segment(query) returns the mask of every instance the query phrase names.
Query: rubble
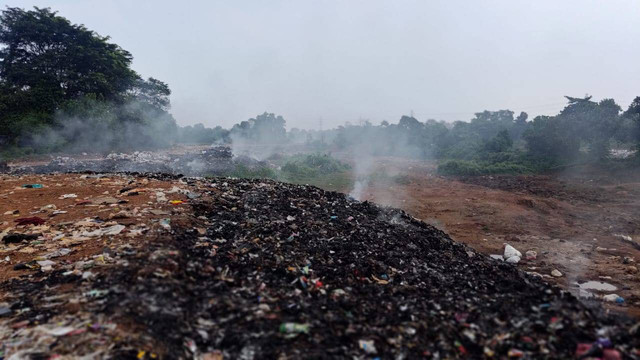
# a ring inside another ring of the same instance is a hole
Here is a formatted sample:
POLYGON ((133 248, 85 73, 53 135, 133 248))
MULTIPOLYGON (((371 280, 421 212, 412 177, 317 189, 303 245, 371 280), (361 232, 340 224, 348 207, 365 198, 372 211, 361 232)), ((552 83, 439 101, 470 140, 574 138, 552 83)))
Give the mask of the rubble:
MULTIPOLYGON (((313 187, 279 183, 271 181, 218 178, 208 179, 179 178, 161 175, 133 177, 106 175, 104 179, 84 178, 106 188, 93 190, 96 195, 63 200, 66 219, 28 226, 23 233, 42 233, 34 240, 1 245, 6 253, 20 256, 21 275, 0 282, 0 328, 0 340, 5 346, 5 356, 49 358, 64 357, 252 359, 265 358, 511 358, 574 358, 580 344, 592 344, 602 337, 611 343, 605 348, 632 359, 639 358, 640 336, 632 320, 580 302, 574 296, 504 262, 490 259, 449 238, 445 233, 396 209, 384 208, 313 187), (109 215, 125 210, 134 217, 108 221, 109 215), (137 196, 128 196, 118 190, 126 187, 145 189, 137 196), (100 195, 113 197, 117 202, 93 202, 100 195), (19 252, 31 247, 37 251, 32 255, 19 252), (70 219, 86 211, 90 217, 70 219), (187 193, 199 194, 198 198, 188 198, 187 193), (161 202, 158 193, 166 194, 161 202)), ((62 187, 57 194, 71 193, 62 187)))
POLYGON ((503 256, 505 261, 509 263, 516 264, 520 261, 522 256, 521 252, 516 249, 510 245, 509 244, 505 244, 504 254, 503 256))
POLYGON ((533 250, 528 250, 530 251, 526 251, 525 256, 526 260, 532 261, 530 260, 536 260, 537 256, 537 252, 533 250))
POLYGON ((245 156, 234 157, 229 146, 214 146, 205 150, 181 154, 166 154, 155 152, 138 151, 133 153, 112 153, 98 159, 81 159, 70 157, 58 156, 45 165, 29 165, 13 167, 7 173, 20 174, 38 174, 80 172, 96 172, 109 173, 126 172, 180 174, 191 176, 202 176, 225 175, 230 173, 239 166, 247 168, 261 168, 267 164, 245 156))

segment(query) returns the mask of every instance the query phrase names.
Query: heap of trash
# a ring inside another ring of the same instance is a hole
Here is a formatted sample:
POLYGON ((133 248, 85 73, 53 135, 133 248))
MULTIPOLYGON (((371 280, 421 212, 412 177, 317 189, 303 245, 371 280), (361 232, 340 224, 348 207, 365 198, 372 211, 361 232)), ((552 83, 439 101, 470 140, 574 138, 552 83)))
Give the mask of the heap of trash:
MULTIPOLYGON (((99 231, 94 238, 81 231, 86 224, 70 224, 69 232, 89 238, 82 243, 95 245, 85 260, 65 261, 66 254, 56 254, 54 265, 37 263, 16 270, 24 273, 0 283, 0 339, 5 358, 138 358, 256 359, 341 358, 348 359, 483 358, 640 358, 640 325, 625 316, 605 313, 599 306, 586 306, 572 295, 518 269, 507 261, 496 261, 450 239, 447 234, 396 209, 385 208, 313 187, 267 181, 221 178, 199 179, 154 175, 154 180, 174 184, 176 199, 142 181, 147 177, 132 177, 114 197, 118 201, 146 194, 151 197, 140 204, 160 204, 165 214, 143 226, 144 215, 120 228, 117 218, 99 220, 86 231, 99 231), (130 230, 141 230, 137 236, 125 237, 130 230)), ((68 235, 12 240, 10 246, 27 246, 35 240, 54 246, 68 235)), ((25 223, 23 232, 40 225, 25 223)), ((98 209, 109 209, 125 205, 115 203, 98 209)), ((73 250, 72 243, 60 247, 73 250)))
POLYGON ((266 163, 244 156, 234 156, 230 148, 226 146, 215 146, 195 152, 190 152, 182 154, 167 154, 155 152, 141 151, 130 153, 111 153, 97 159, 84 159, 67 156, 57 156, 45 165, 29 165, 11 167, 0 164, 0 173, 25 174, 34 174, 94 172, 110 173, 125 172, 177 174, 192 176, 228 176, 239 167, 250 168, 263 168, 266 163))

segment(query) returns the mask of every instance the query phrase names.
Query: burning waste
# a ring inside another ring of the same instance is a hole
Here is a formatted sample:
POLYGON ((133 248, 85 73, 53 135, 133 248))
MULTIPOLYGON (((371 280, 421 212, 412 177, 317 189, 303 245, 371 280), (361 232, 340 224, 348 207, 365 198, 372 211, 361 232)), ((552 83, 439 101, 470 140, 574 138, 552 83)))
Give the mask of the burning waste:
POLYGON ((14 225, 0 236, 3 276, 0 285, 0 338, 6 358, 77 357, 243 359, 276 358, 444 358, 516 357, 565 359, 584 354, 639 358, 638 325, 626 318, 605 314, 600 308, 587 306, 571 295, 521 271, 509 263, 493 260, 449 238, 445 233, 400 211, 354 200, 342 194, 311 187, 271 181, 221 178, 199 179, 168 175, 59 174, 53 175, 4 175, 1 194, 10 202, 30 193, 35 201, 3 215, 6 222, 28 217, 41 219, 14 225), (23 183, 42 185, 34 188, 22 188, 23 183))
POLYGON ((230 148, 225 146, 214 146, 195 152, 191 151, 183 154, 170 154, 158 152, 137 151, 132 153, 111 153, 101 158, 81 159, 76 157, 60 156, 54 158, 46 165, 28 165, 5 167, 5 172, 20 174, 36 173, 40 174, 78 172, 128 172, 178 174, 192 176, 204 176, 227 175, 240 165, 248 168, 265 166, 265 163, 253 159, 245 156, 233 156, 230 148))

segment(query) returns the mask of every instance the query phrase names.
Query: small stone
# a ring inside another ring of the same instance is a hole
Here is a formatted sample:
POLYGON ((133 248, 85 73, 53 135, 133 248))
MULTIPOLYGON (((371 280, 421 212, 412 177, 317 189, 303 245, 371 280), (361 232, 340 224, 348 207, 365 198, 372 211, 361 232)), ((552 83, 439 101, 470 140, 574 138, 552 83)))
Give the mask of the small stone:
POLYGON ((520 257, 522 256, 521 252, 516 249, 510 245, 509 244, 505 244, 504 257, 506 259, 508 259, 515 256, 520 257))
POLYGON ((514 264, 520 263, 518 262, 521 260, 520 256, 513 256, 506 259, 506 262, 514 264))
POLYGON ((558 277, 558 278, 563 276, 563 275, 559 270, 555 269, 551 272, 551 274, 552 276, 557 277, 558 277))

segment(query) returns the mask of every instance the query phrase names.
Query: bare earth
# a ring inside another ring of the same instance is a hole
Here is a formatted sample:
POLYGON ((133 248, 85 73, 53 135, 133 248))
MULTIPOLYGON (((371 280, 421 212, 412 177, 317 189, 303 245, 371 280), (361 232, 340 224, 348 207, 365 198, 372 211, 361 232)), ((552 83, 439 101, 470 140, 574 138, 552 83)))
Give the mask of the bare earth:
MULTIPOLYGON (((621 305, 609 302, 604 306, 640 317, 640 249, 640 182, 637 177, 601 178, 586 175, 574 176, 502 176, 452 179, 436 176, 434 163, 381 158, 375 164, 389 175, 407 174, 411 182, 405 185, 389 182, 372 183, 364 194, 366 200, 404 209, 415 217, 439 227, 455 239, 465 243, 485 254, 502 254, 505 242, 524 253, 530 250, 538 252, 535 260, 522 260, 517 266, 526 271, 539 274, 549 281, 578 294, 577 283, 594 280, 607 282, 618 288, 613 292, 593 292, 598 302, 602 295, 617 294, 626 300, 621 305), (551 277, 551 272, 556 269, 562 273, 561 277, 551 277), (617 235, 631 236, 631 243, 617 235)), ((134 197, 119 193, 124 188, 170 189, 176 183, 152 180, 150 184, 143 184, 126 177, 112 176, 96 178, 79 175, 34 176, 3 177, 0 183, 0 233, 8 229, 49 234, 63 227, 77 228, 76 223, 87 218, 100 217, 107 223, 113 220, 130 228, 143 230, 159 228, 159 221, 165 217, 177 222, 182 210, 182 205, 158 205, 154 192, 142 192, 134 197), (48 222, 40 228, 16 227, 15 219, 33 216, 44 218, 48 222), (90 202, 100 197, 114 197, 123 201, 119 204, 95 204, 90 202), (43 183, 45 189, 22 189, 22 184, 43 183), (59 199, 63 194, 76 194, 77 198, 59 199), (121 218, 112 218, 121 211, 129 213, 121 218), (159 215, 150 214, 150 209, 166 212, 159 215), (68 212, 54 215, 55 210, 68 212)), ((10 244, 4 244, 0 253, 0 282, 24 274, 24 270, 13 270, 15 265, 51 251, 45 244, 25 248, 10 244)), ((66 258, 69 262, 101 254, 105 244, 93 242, 67 244, 75 250, 66 258)), ((187 200, 183 194, 167 194, 170 199, 187 200)), ((132 236, 126 230, 115 238, 132 236)))
POLYGON ((404 209, 415 217, 432 224, 449 233, 452 238, 465 243, 485 254, 503 254, 504 242, 513 246, 524 254, 529 250, 537 251, 537 259, 529 261, 523 259, 517 266, 526 271, 537 273, 549 281, 578 294, 577 283, 593 280, 615 285, 618 290, 611 292, 594 292, 595 298, 614 292, 625 299, 624 303, 619 305, 611 302, 605 304, 608 308, 626 312, 633 316, 640 317, 640 277, 637 261, 640 261, 640 250, 636 247, 640 240, 640 184, 637 180, 611 179, 604 180, 585 176, 489 176, 455 180, 436 176, 434 164, 381 158, 376 165, 388 173, 408 174, 411 181, 409 185, 389 184, 372 184, 364 194, 367 200, 404 209), (617 235, 629 235, 636 244, 622 239, 617 235), (550 276, 554 268, 562 273, 561 277, 550 276))

